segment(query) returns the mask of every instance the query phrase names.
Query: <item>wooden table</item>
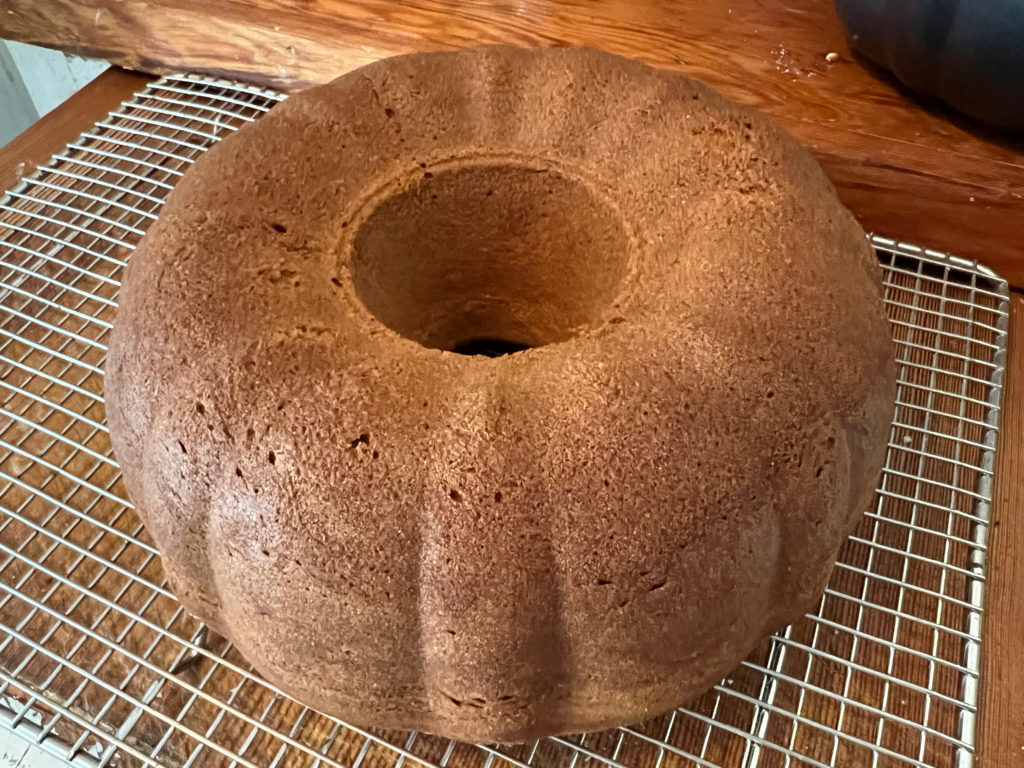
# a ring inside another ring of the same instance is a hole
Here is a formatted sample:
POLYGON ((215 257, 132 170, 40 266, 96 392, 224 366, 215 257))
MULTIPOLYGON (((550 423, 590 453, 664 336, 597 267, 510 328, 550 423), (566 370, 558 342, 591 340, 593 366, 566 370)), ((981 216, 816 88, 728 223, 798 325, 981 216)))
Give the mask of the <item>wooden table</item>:
MULTIPOLYGON (((978 768, 1010 768, 1024 765, 1024 607, 1019 596, 1024 592, 1024 459, 1024 293, 1014 291, 1012 299, 1010 347, 1007 365, 988 560, 982 674, 982 699, 979 730, 978 768)), ((18 177, 62 148, 64 144, 111 111, 147 81, 145 77, 111 69, 0 151, 0 190, 10 187, 18 177)), ((884 234, 904 236, 898 227, 905 217, 896 215, 891 221, 878 218, 884 234)), ((932 222, 926 217, 919 223, 925 233, 932 222)), ((890 196, 885 196, 884 205, 887 209, 890 196)))

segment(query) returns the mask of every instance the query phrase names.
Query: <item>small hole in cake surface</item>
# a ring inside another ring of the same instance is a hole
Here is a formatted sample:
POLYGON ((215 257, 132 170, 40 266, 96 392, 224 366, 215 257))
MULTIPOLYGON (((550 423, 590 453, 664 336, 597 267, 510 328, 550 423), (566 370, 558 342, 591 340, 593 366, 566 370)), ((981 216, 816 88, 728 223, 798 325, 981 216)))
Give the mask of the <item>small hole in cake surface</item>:
POLYGON ((351 243, 350 268, 357 297, 379 321, 397 333, 423 346, 483 358, 498 358, 568 339, 607 320, 622 286, 629 262, 629 239, 619 214, 583 183, 553 170, 506 163, 431 168, 409 187, 381 201, 359 226, 351 243))

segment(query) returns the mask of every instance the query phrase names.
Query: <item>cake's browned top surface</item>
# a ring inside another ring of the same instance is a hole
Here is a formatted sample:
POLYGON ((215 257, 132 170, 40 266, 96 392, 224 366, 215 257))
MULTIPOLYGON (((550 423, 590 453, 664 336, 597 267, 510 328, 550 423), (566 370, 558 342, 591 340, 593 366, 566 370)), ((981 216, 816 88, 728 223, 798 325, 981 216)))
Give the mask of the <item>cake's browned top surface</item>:
POLYGON ((414 726, 481 740, 596 727, 667 709, 729 669, 759 638, 804 610, 824 581, 840 541, 867 500, 880 467, 894 394, 891 353, 871 251, 811 157, 768 123, 691 80, 591 50, 484 49, 390 59, 293 98, 205 155, 177 187, 128 269, 110 356, 108 391, 113 439, 130 491, 158 542, 183 601, 235 640, 263 673, 318 707, 372 724, 414 726), (483 340, 528 349, 501 357, 458 354, 483 340))

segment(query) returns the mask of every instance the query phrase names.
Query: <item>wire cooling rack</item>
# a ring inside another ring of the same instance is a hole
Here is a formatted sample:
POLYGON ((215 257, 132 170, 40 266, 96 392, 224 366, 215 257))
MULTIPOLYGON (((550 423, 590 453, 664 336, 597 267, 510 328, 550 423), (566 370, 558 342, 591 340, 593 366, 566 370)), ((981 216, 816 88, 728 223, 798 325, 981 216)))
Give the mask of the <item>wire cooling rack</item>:
POLYGON ((400 768, 404 763, 457 768, 601 765, 618 766, 970 766, 973 756, 988 511, 1006 339, 1008 296, 1006 283, 976 263, 874 237, 885 275, 886 297, 900 362, 898 407, 877 499, 845 546, 818 610, 766 642, 725 680, 691 704, 650 722, 598 734, 550 739, 513 747, 462 744, 421 734, 360 730, 299 705, 259 678, 234 649, 183 612, 164 576, 157 551, 127 501, 109 445, 102 395, 103 366, 122 268, 175 182, 207 147, 272 108, 282 95, 233 83, 196 77, 169 77, 153 83, 0 200, 0 723, 82 766, 334 766, 400 768))

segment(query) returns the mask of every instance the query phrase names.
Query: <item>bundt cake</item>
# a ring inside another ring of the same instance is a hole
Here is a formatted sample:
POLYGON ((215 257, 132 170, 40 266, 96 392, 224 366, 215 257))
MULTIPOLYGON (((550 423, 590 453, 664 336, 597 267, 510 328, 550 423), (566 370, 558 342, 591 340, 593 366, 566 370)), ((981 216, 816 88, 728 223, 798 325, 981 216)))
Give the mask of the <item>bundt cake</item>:
POLYGON ((771 123, 692 79, 591 49, 483 48, 389 58, 293 97, 203 154, 178 185, 128 265, 108 356, 106 394, 111 436, 127 487, 185 607, 232 641, 264 676, 306 704, 363 725, 420 729, 469 740, 510 741, 637 721, 673 708, 717 681, 763 638, 815 606, 842 541, 870 500, 883 462, 894 399, 894 362, 876 262, 866 239, 809 153, 771 123))

